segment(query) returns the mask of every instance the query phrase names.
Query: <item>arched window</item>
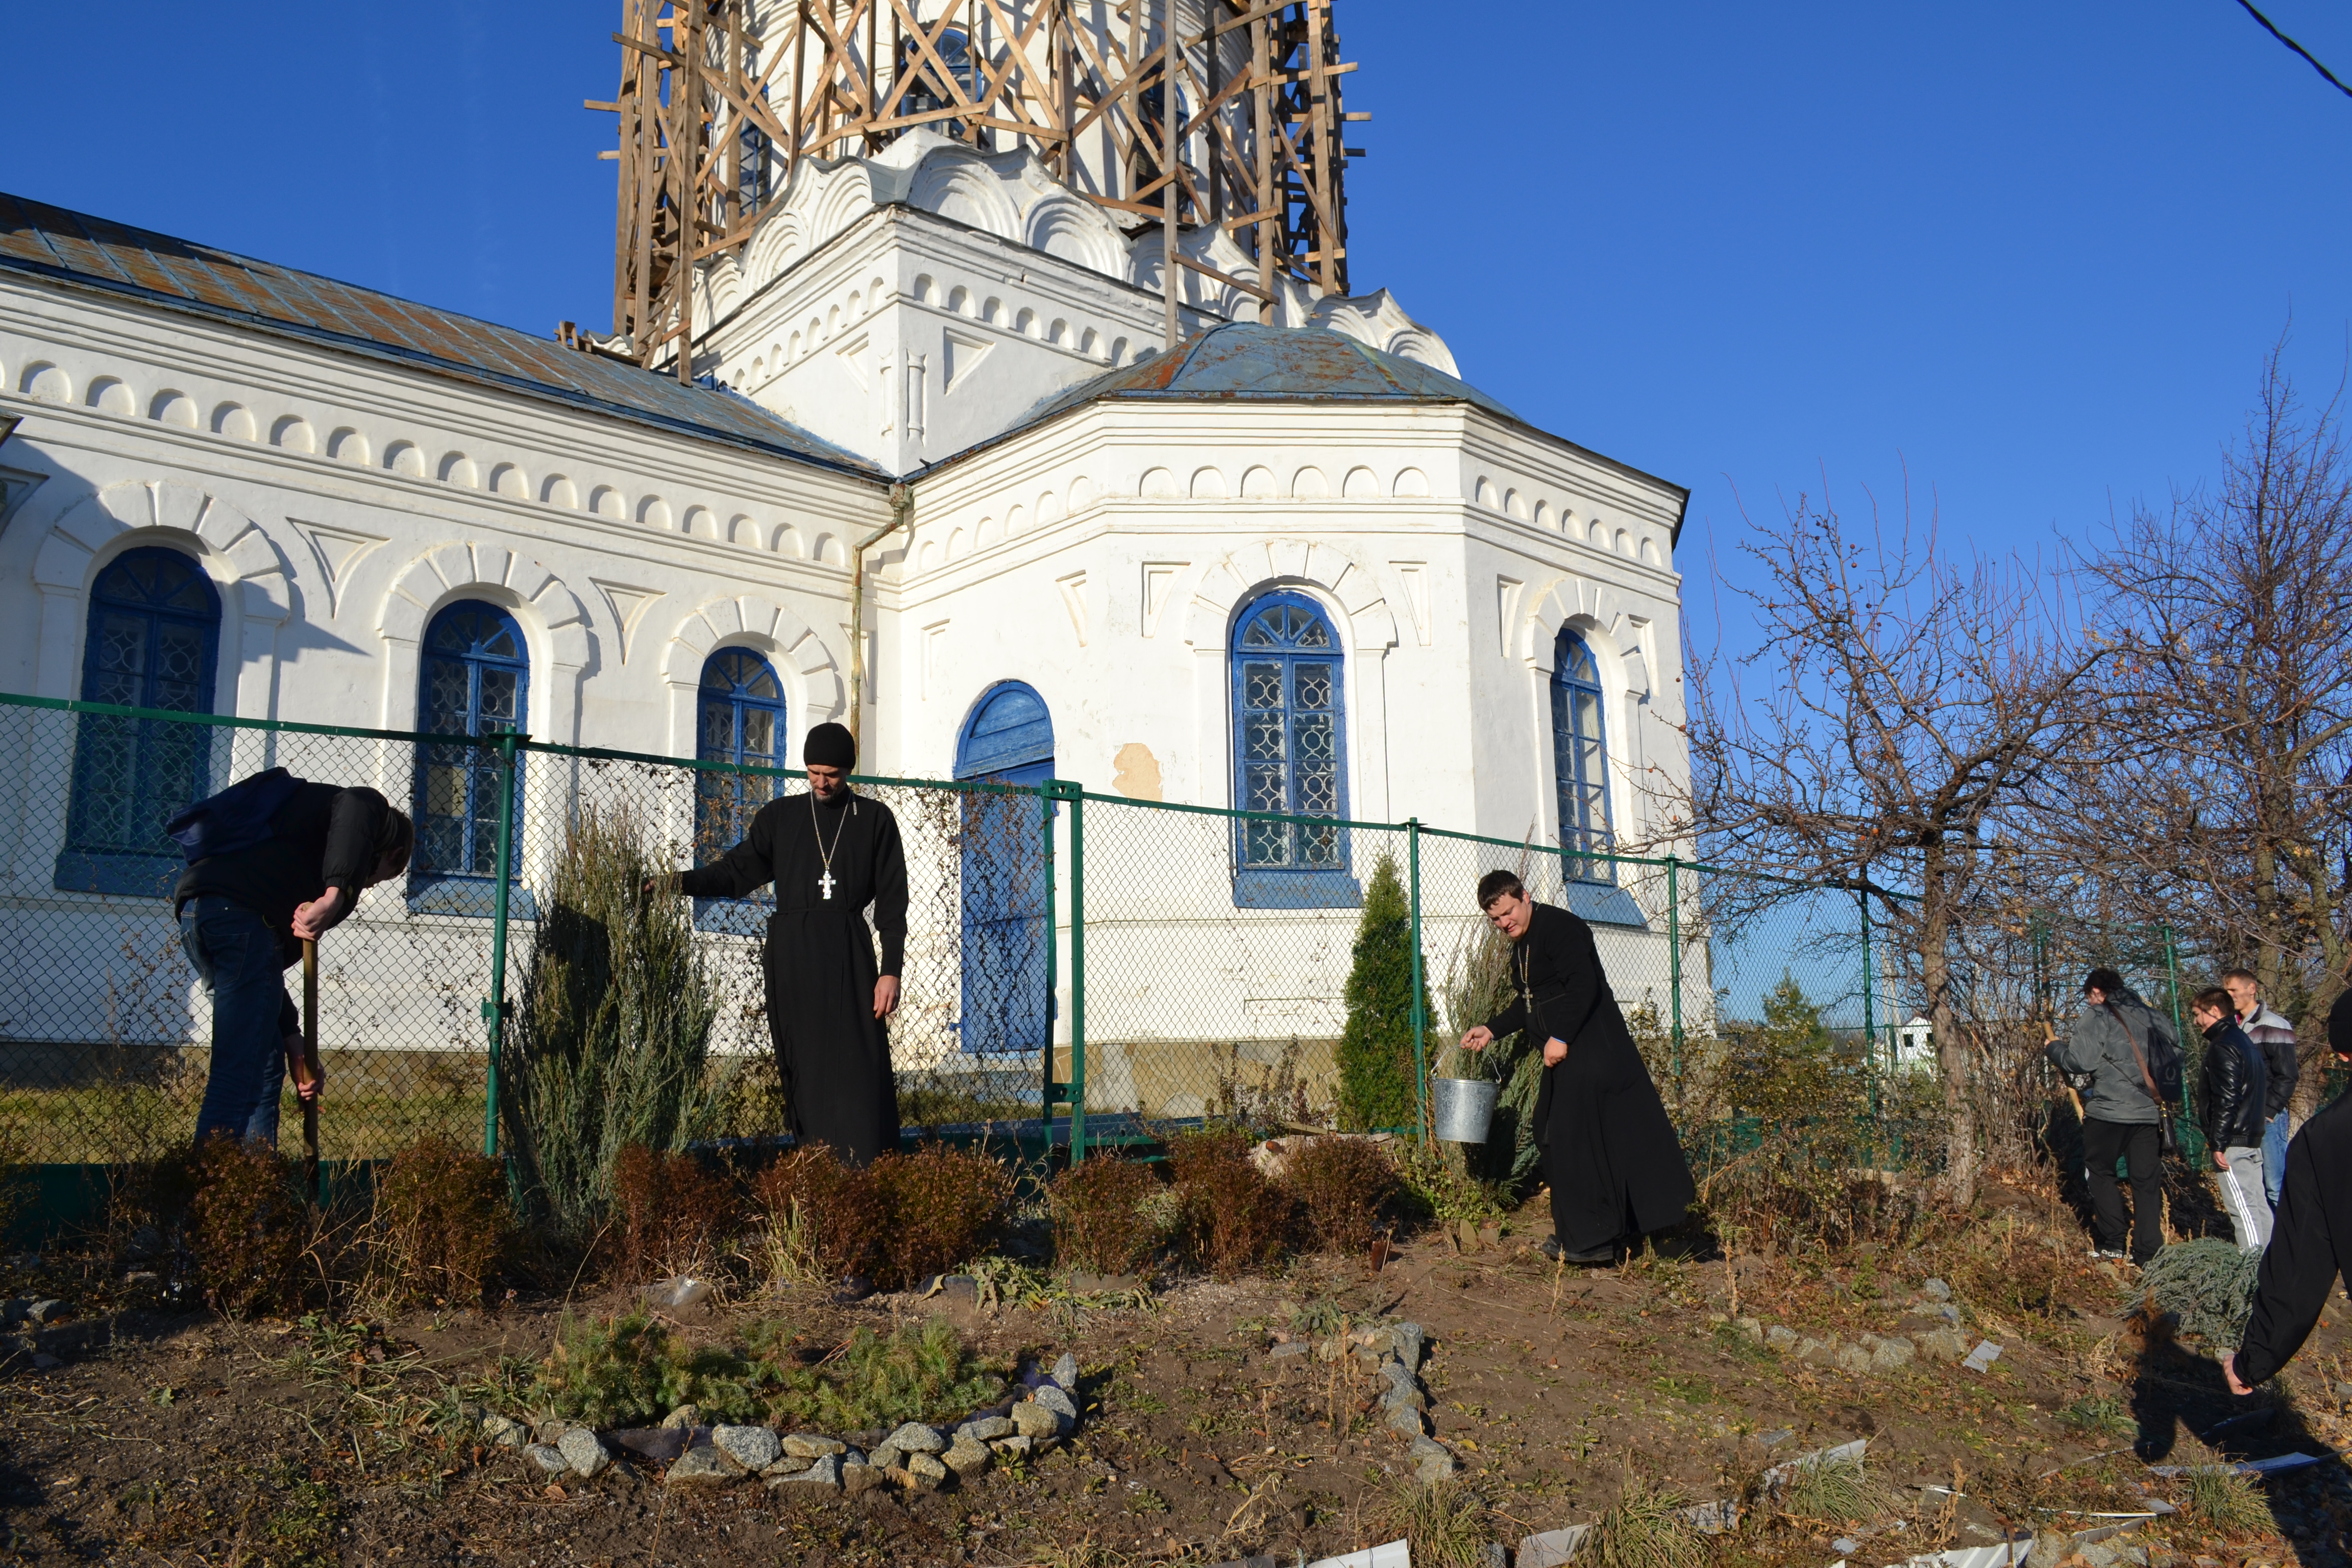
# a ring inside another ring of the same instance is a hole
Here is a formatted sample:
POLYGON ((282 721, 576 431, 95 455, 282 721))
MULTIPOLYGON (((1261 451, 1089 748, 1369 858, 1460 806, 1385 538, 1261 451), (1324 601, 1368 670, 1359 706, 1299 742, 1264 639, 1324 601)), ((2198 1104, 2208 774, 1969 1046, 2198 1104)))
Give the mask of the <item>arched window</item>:
MULTIPOLYGON (((705 661, 698 695, 697 760, 758 768, 783 767, 786 710, 781 682, 769 661, 753 650, 731 647, 719 650, 705 661)), ((712 861, 744 837, 757 811, 782 791, 780 775, 698 771, 695 863, 712 861)), ((696 921, 698 928, 757 936, 774 904, 772 890, 764 889, 743 900, 704 899, 696 900, 696 921)))
POLYGON ((1283 589, 1249 604, 1236 622, 1232 650, 1237 805, 1245 811, 1334 819, 1331 826, 1299 821, 1243 820, 1237 823, 1236 904, 1250 907, 1349 907, 1360 901, 1360 889, 1349 875, 1346 831, 1336 824, 1346 816, 1343 666, 1338 636, 1321 606, 1303 594, 1283 589))
POLYGON ((1570 878, 1591 881, 1614 881, 1614 865, 1612 861, 1577 858, 1579 855, 1607 853, 1612 847, 1607 791, 1606 752, 1602 694, 1596 660, 1583 637, 1573 629, 1562 628, 1557 641, 1551 687, 1553 747, 1560 843, 1570 853, 1562 863, 1570 878))
MULTIPOLYGON (((55 867, 55 886, 59 889, 155 896, 167 892, 182 864, 177 847, 163 833, 163 824, 211 791, 212 726, 85 713, 78 719, 65 848, 55 867)), ((143 547, 124 552, 101 571, 92 587, 80 694, 84 701, 201 714, 212 712, 222 609, 215 586, 195 560, 166 547, 143 547)))
MULTIPOLYGON (((1043 1051, 1051 1041, 1049 946, 1050 868, 1045 843, 1048 811, 1036 795, 976 790, 962 796, 959 858, 961 924, 961 1007, 956 1027, 965 1052, 1043 1051)), ((975 702, 959 736, 954 775, 960 780, 1035 788, 1053 777, 1055 741, 1050 713, 1043 698, 1024 682, 1004 681, 991 688, 975 702)))
MULTIPOLYGON (((484 746, 425 744, 418 749, 415 791, 415 847, 413 858, 412 903, 435 912, 487 914, 493 909, 488 880, 496 875, 499 816, 499 753, 484 746)), ((515 617, 499 605, 462 600, 438 611, 426 629, 422 653, 418 729, 428 733, 473 736, 526 728, 529 668, 527 647, 515 617)), ((521 841, 521 767, 518 760, 511 829, 516 842, 521 841)), ((509 879, 520 878, 519 855, 509 858, 509 879)))

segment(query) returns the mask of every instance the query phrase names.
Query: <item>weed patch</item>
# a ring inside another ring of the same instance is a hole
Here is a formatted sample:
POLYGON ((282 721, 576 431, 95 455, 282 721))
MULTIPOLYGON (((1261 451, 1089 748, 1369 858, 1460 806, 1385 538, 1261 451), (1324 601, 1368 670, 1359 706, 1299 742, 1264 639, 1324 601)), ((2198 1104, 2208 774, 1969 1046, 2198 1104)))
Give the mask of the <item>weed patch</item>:
POLYGON ((1140 1268, 1160 1242, 1160 1228, 1144 1206, 1160 1184, 1141 1164, 1115 1157, 1097 1157, 1081 1162, 1060 1173, 1051 1184, 1048 1199, 1054 1221, 1057 1261, 1063 1265, 1105 1274, 1129 1274, 1140 1268))
POLYGON ((1381 1147, 1360 1139, 1319 1138, 1306 1142, 1293 1152, 1285 1179, 1301 1209, 1307 1230, 1315 1245, 1344 1253, 1362 1253, 1381 1229, 1400 1185, 1395 1168, 1381 1147))
POLYGON ((268 1144, 217 1137, 207 1142, 195 1156, 193 1167, 194 1192, 189 1204, 189 1232, 205 1292, 219 1310, 233 1314, 282 1308, 292 1303, 298 1295, 297 1268, 304 1248, 309 1226, 307 1209, 295 1193, 287 1163, 268 1144))
POLYGON ((456 1305, 478 1305, 496 1258, 511 1233, 513 1220, 503 1169, 497 1159, 464 1152, 444 1139, 428 1136, 397 1152, 376 1188, 375 1218, 379 1245, 373 1261, 377 1292, 393 1301, 436 1300, 456 1305))
POLYGON ((1179 1134, 1169 1146, 1187 1252, 1193 1261, 1223 1279, 1232 1279, 1270 1262, 1279 1250, 1289 1226, 1289 1196, 1270 1182, 1253 1162, 1249 1134, 1236 1126, 1210 1126, 1179 1134))

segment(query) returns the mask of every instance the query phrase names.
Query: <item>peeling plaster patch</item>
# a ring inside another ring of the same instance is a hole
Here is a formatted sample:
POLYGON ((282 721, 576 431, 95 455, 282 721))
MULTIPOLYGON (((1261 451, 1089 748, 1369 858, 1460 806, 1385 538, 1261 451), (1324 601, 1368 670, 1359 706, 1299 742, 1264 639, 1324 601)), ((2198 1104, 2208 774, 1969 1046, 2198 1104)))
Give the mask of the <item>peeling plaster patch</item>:
POLYGON ((1162 799, 1162 777, 1160 763, 1149 747, 1140 742, 1128 742, 1115 753, 1114 763, 1117 771, 1112 787, 1131 799, 1159 801, 1162 799))

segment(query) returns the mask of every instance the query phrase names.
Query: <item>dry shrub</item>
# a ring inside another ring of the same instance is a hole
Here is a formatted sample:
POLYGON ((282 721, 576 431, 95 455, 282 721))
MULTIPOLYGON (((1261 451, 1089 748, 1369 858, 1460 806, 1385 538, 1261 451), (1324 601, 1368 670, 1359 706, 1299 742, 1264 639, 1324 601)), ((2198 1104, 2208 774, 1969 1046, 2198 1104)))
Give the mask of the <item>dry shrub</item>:
POLYGON ((1090 1158, 1068 1168, 1054 1180, 1047 1194, 1054 1222, 1057 1260, 1063 1264, 1102 1274, 1122 1275, 1135 1273, 1150 1257, 1160 1238, 1159 1227, 1144 1205, 1160 1184, 1146 1166, 1113 1156, 1090 1158))
POLYGON ((982 1151, 929 1142, 911 1154, 885 1154, 873 1163, 872 1173, 886 1200, 889 1215, 880 1274, 876 1279, 887 1287, 905 1287, 982 1255, 994 1246, 1008 1223, 1013 1194, 1013 1179, 1002 1162, 982 1151))
POLYGON ((1252 1160, 1252 1143, 1245 1131, 1234 1126, 1210 1126, 1179 1134, 1168 1146, 1187 1257, 1221 1278, 1230 1279, 1271 1262, 1277 1256, 1288 1227, 1291 1205, 1287 1194, 1265 1177, 1252 1160))
POLYGON ((514 1226, 503 1164, 492 1157, 465 1152, 443 1138, 427 1135, 396 1153, 376 1188, 377 1287, 395 1300, 433 1300, 454 1305, 477 1305, 481 1301, 486 1279, 514 1226))
POLYGON ((286 1308, 295 1303, 300 1285, 296 1273, 308 1239, 308 1210, 293 1187, 289 1167, 273 1147, 257 1140, 244 1143, 225 1136, 209 1140, 197 1152, 192 1164, 193 1191, 188 1208, 190 1238, 205 1293, 219 1310, 234 1314, 286 1308))
POLYGON ((772 1243, 789 1236, 794 1239, 788 1251, 804 1249, 823 1276, 835 1280, 852 1276, 872 1277, 879 1267, 889 1205, 871 1169, 845 1165, 827 1144, 816 1143, 792 1149, 753 1182, 753 1201, 772 1243))
POLYGON ((1384 1213, 1399 1192, 1401 1179, 1382 1148, 1365 1140, 1330 1137, 1307 1141, 1292 1152, 1286 1175, 1286 1184, 1301 1207, 1306 1225, 1316 1244, 1342 1253, 1364 1251, 1383 1227, 1384 1213))
POLYGON ((710 1272, 721 1252, 742 1230, 742 1213, 731 1184, 685 1152, 657 1153, 634 1143, 620 1151, 614 1163, 614 1201, 619 1231, 619 1269, 623 1278, 632 1281, 680 1273, 710 1272))

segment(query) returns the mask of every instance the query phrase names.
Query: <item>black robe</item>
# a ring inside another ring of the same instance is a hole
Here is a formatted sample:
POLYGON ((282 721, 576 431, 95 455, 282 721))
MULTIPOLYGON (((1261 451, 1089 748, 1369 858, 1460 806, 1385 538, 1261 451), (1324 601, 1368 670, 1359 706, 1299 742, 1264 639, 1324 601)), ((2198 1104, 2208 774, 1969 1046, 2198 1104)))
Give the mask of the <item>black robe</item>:
POLYGON ((1543 1070, 1533 1121, 1551 1190, 1557 1237, 1567 1251, 1597 1252, 1622 1239, 1679 1225, 1697 1195, 1677 1138, 1609 986, 1589 924, 1571 911, 1536 902, 1528 932, 1513 950, 1513 983, 1525 987, 1518 1001, 1486 1025, 1498 1039, 1525 1028, 1534 1049, 1554 1036, 1568 1045, 1563 1061, 1543 1070))
POLYGON ((776 899, 764 949, 767 1009, 790 1131, 801 1142, 827 1142, 845 1159, 860 1164, 898 1146, 899 1122, 886 1028, 872 1014, 877 976, 901 974, 908 906, 907 873, 898 824, 886 805, 845 789, 826 804, 805 793, 779 797, 755 814, 745 839, 710 865, 683 874, 682 891, 704 898, 740 898, 772 881, 776 899), (879 966, 864 911, 870 902, 882 947, 879 966), (824 898, 825 847, 831 850, 832 898, 824 898))

